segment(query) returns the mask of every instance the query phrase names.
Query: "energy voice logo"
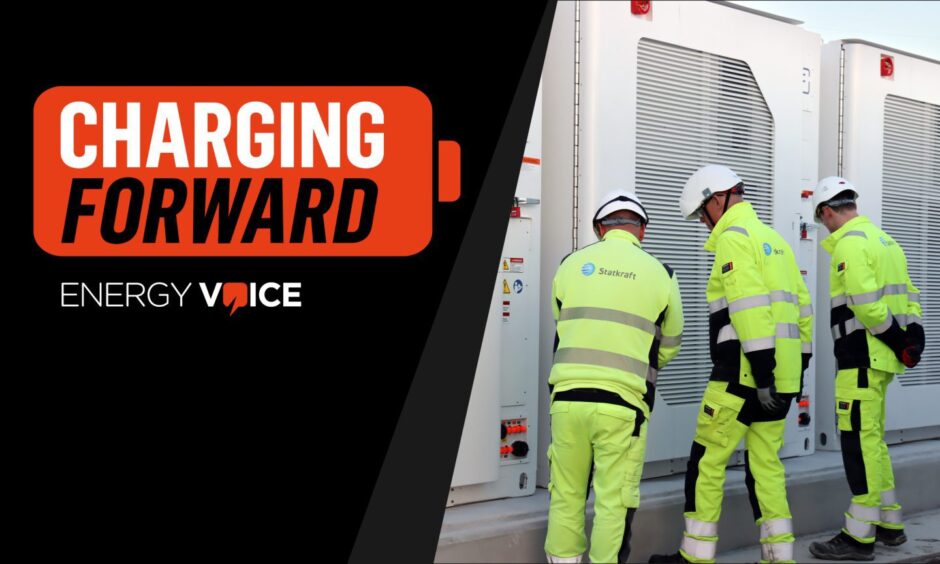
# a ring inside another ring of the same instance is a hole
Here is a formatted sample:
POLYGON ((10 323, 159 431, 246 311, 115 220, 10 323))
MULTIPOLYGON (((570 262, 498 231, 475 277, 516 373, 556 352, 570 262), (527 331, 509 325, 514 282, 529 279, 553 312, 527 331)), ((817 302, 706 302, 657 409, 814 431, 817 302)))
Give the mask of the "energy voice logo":
POLYGON ((136 282, 62 282, 60 286, 60 305, 64 308, 185 308, 189 300, 196 300, 201 297, 206 307, 213 308, 220 304, 229 310, 231 316, 240 308, 255 308, 302 307, 301 282, 196 282, 199 292, 191 292, 195 283, 157 282, 148 283, 136 282))
POLYGON ((221 289, 222 304, 230 309, 230 315, 234 314, 237 309, 244 307, 301 307, 302 303, 300 297, 301 282, 288 282, 284 283, 268 282, 260 285, 255 282, 248 283, 236 282, 216 283, 211 291, 206 283, 201 282, 199 285, 208 307, 215 307, 221 289))

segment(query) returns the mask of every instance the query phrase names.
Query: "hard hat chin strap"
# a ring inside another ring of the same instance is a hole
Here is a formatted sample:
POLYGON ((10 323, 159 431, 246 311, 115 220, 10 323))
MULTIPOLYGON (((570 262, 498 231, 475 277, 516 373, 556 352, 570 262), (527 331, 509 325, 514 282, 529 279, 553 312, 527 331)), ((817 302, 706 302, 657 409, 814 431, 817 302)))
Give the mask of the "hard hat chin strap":
POLYGON ((599 221, 600 225, 609 226, 632 225, 639 226, 643 225, 643 222, 639 220, 623 218, 606 218, 599 221))
MULTIPOLYGON (((741 195, 745 193, 743 182, 723 192, 725 195, 725 202, 722 211, 722 216, 726 213, 730 205, 731 197, 733 195, 741 195)), ((717 223, 712 218, 707 208, 707 201, 705 206, 703 204, 703 212, 713 228, 717 223)), ((716 194, 711 197, 714 197, 716 194)))

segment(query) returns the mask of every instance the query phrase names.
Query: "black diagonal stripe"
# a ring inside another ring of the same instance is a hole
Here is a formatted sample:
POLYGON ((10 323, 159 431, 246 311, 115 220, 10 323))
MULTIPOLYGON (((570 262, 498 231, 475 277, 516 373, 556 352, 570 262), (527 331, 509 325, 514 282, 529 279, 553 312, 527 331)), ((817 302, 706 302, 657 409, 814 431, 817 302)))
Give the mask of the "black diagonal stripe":
POLYGON ((751 506, 755 521, 761 518, 762 513, 759 504, 756 492, 755 480, 750 468, 749 459, 749 451, 745 450, 745 481, 748 493, 749 502, 751 506))
POLYGON ((550 1, 544 11, 484 181, 414 378, 392 438, 350 557, 350 562, 374 562, 388 560, 390 556, 421 562, 433 561, 481 344, 487 309, 493 286, 492 266, 500 255, 509 219, 509 214, 535 101, 556 4, 550 1), (436 445, 434 456, 427 456, 427 444, 436 445), (416 461, 421 461, 420 477, 416 475, 416 461))
POLYGON ((853 400, 850 417, 851 431, 842 431, 840 436, 844 467, 848 483, 853 496, 864 495, 868 494, 867 476, 860 438, 860 400, 853 400))
POLYGON ((699 474, 699 464, 706 451, 706 447, 698 442, 693 441, 687 466, 687 470, 685 478, 685 501, 684 512, 692 512, 696 511, 695 489, 699 474))

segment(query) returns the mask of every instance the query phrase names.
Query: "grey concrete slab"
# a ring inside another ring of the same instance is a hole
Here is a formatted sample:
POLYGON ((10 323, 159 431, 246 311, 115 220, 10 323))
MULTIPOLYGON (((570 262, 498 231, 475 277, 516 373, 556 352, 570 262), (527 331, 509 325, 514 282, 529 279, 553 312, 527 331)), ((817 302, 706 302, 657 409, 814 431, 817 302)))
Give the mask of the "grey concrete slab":
MULTIPOLYGON (((908 542, 898 547, 887 547, 876 542, 874 563, 921 562, 940 561, 940 510, 905 516, 905 528, 908 542)), ((825 533, 798 537, 794 547, 794 556, 797 562, 827 562, 813 558, 808 548, 812 542, 829 540, 835 533, 836 529, 825 533)), ((754 562, 760 558, 760 545, 753 545, 749 547, 718 554, 715 560, 719 563, 754 562)))
MULTIPOLYGON (((544 562, 542 549, 547 521, 548 492, 540 488, 534 496, 485 502, 448 508, 445 512, 436 558, 437 562, 544 562)), ((818 452, 812 455, 785 460, 789 500, 794 517, 794 530, 798 536, 838 530, 850 495, 842 467, 841 453, 835 452, 818 452)), ((651 553, 675 552, 683 529, 684 476, 679 475, 646 480, 641 485, 641 506, 634 521, 632 560, 645 562, 651 553)), ((940 441, 933 440, 891 446, 890 451, 895 469, 898 497, 907 514, 940 508, 940 441)), ((743 468, 728 469, 722 517, 719 528, 719 553, 756 544, 759 534, 747 499, 743 468)), ((588 528, 593 514, 589 499, 588 528)))

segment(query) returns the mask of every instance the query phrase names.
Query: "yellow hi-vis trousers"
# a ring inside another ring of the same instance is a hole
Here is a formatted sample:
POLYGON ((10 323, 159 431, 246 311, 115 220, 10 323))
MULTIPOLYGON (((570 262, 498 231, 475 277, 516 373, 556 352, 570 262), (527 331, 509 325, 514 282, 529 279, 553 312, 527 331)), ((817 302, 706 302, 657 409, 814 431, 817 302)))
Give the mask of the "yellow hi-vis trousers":
POLYGON ((884 441, 885 425, 885 400, 887 387, 893 378, 893 374, 869 368, 851 368, 837 371, 836 380, 836 408, 845 472, 853 496, 849 508, 846 512, 844 532, 862 543, 875 543, 876 526, 892 529, 903 529, 901 507, 895 496, 893 471, 887 447, 884 441))
POLYGON ((552 441, 548 453, 550 465, 550 506, 545 550, 551 561, 561 561, 582 555, 586 549, 585 524, 585 509, 592 467, 594 467, 593 488, 595 493, 594 516, 589 555, 591 562, 626 562, 629 556, 630 522, 639 503, 639 486, 644 461, 647 425, 642 411, 602 401, 560 401, 562 394, 582 391, 573 390, 557 394, 551 406, 552 441))
POLYGON ((706 389, 699 414, 686 475, 685 530, 679 552, 688 560, 694 562, 714 562, 726 465, 743 437, 746 449, 745 458, 746 483, 756 522, 759 526, 763 562, 793 562, 793 537, 791 517, 786 496, 784 468, 777 454, 783 444, 786 415, 793 395, 785 395, 786 407, 775 414, 767 414, 761 408, 754 388, 711 380, 706 389))

